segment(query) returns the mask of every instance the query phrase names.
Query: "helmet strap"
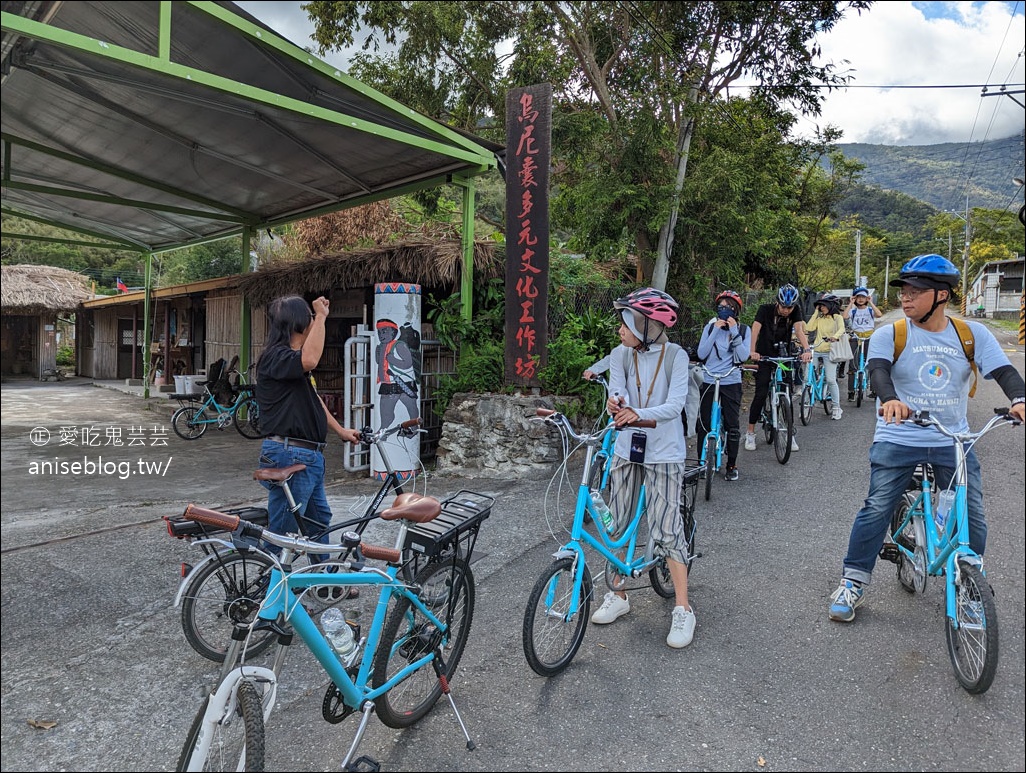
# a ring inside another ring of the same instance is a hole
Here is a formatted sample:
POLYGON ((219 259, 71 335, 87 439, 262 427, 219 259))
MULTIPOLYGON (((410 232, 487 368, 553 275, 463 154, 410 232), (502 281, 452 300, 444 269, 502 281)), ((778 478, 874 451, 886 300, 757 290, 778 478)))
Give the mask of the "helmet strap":
POLYGON ((935 288, 933 289, 934 295, 934 301, 929 311, 922 317, 918 320, 919 324, 925 324, 937 309, 943 303, 938 296, 939 290, 935 288))

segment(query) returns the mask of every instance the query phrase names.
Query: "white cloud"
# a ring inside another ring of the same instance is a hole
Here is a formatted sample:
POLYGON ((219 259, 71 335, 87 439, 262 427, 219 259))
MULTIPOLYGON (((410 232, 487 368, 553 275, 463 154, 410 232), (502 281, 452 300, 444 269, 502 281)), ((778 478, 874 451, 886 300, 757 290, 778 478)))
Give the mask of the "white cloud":
MULTIPOLYGON (((850 11, 836 27, 820 39, 824 60, 855 72, 854 87, 828 94, 821 117, 799 120, 798 133, 810 135, 816 125, 832 124, 843 131, 842 141, 897 145, 979 141, 1007 137, 1023 131, 1025 109, 1005 95, 981 97, 981 88, 935 88, 967 84, 1025 83, 1023 52, 1026 36, 1022 2, 878 2, 860 15, 850 11), (929 86, 932 88, 872 89, 864 86, 899 86, 929 86)), ((313 49, 313 25, 299 2, 239 2, 240 6, 301 47, 313 49)), ((347 57, 344 51, 323 57, 330 63, 344 69, 347 57)), ((1015 98, 1026 102, 1022 93, 1015 98)))
MULTIPOLYGON (((824 60, 839 64, 845 58, 854 72, 856 86, 894 85, 935 87, 968 84, 1024 83, 1023 45, 1026 32, 1020 3, 886 2, 874 4, 867 13, 849 15, 821 39, 824 60), (1013 21, 1012 6, 1019 8, 1013 21)), ((1024 109, 1007 96, 981 96, 982 88, 871 89, 855 88, 832 92, 826 99, 823 114, 816 122, 835 125, 844 131, 843 141, 898 145, 977 141, 1007 137, 1023 130, 1024 109)), ((805 118, 800 125, 807 130, 814 124, 805 118)))

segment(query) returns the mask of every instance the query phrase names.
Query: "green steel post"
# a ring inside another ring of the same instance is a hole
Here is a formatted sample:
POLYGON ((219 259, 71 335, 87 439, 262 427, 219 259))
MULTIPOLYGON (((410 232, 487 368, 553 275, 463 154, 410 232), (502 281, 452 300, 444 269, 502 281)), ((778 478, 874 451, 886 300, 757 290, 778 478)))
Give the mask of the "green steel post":
MULTIPOLYGON (((151 308, 152 254, 148 251, 145 255, 144 284, 145 288, 144 300, 143 369, 143 395, 145 400, 150 397, 149 389, 150 377, 150 364, 151 316, 150 312, 151 308)), ((133 341, 133 352, 137 342, 133 341)))
POLYGON ((463 211, 461 240, 463 257, 463 270, 461 280, 461 296, 462 316, 467 322, 473 318, 473 287, 475 239, 474 234, 475 198, 475 184, 472 178, 462 178, 453 181, 463 189, 463 211))
MULTIPOLYGON (((250 360, 251 334, 251 309, 247 297, 241 296, 241 327, 239 361, 240 372, 245 373, 249 366, 250 360)), ((252 269, 250 251, 252 228, 248 226, 242 229, 242 274, 249 273, 252 269)))

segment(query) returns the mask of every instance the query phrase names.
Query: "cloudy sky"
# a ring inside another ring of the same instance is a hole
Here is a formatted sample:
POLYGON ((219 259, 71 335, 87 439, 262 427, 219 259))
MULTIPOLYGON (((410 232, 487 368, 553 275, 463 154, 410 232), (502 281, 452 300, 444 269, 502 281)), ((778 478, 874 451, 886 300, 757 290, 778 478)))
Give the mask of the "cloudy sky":
MULTIPOLYGON (((1004 83, 1009 91, 1024 89, 1024 47, 1026 40, 1023 2, 992 2, 877 2, 863 15, 850 14, 820 41, 825 59, 854 74, 853 87, 828 95, 822 116, 814 120, 801 119, 798 132, 810 135, 816 124, 833 124, 845 133, 841 141, 896 145, 922 145, 946 142, 966 143, 1007 137, 1023 131, 1025 94, 983 96, 984 84, 992 94, 1004 83)), ((312 24, 298 2, 241 2, 237 3, 297 45, 312 48, 312 24)), ((344 70, 347 65, 345 55, 330 54, 324 59, 344 70)))

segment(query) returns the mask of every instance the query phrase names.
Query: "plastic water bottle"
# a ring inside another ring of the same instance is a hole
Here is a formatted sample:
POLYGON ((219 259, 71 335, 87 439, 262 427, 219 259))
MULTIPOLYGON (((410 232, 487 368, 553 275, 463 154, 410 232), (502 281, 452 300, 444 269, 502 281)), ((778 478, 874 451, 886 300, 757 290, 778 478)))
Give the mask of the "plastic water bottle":
POLYGON ((612 514, 601 493, 598 489, 591 489, 591 495, 595 510, 603 526, 607 533, 612 533, 614 526, 614 520, 612 514))
POLYGON ((345 661, 355 651, 356 645, 352 629, 346 621, 343 613, 334 606, 325 610, 321 616, 321 626, 327 639, 337 654, 345 661))
POLYGON ((943 535, 948 517, 955 501, 955 492, 951 489, 946 489, 939 492, 938 499, 934 515, 935 526, 939 535, 943 535))

